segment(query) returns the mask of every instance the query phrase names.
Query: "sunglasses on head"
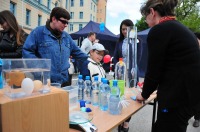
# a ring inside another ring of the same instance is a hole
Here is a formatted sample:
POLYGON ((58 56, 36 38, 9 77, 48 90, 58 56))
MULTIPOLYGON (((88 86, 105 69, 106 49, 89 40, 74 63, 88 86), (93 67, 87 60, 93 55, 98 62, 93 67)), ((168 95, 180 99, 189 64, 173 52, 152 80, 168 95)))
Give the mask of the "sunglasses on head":
POLYGON ((58 20, 64 24, 67 24, 68 26, 68 21, 60 19, 61 18, 56 19, 58 20))

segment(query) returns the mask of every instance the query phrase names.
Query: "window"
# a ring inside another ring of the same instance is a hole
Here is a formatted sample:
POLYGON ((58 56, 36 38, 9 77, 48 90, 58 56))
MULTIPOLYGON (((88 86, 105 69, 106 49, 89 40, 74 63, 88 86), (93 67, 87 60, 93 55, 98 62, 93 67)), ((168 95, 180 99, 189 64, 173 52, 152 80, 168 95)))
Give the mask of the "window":
POLYGON ((40 3, 41 5, 41 0, 37 0, 39 4, 40 3))
POLYGON ((71 7, 74 7, 74 0, 71 0, 71 7))
POLYGON ((95 4, 94 7, 93 11, 95 12, 95 4))
POLYGON ((58 2, 56 2, 55 5, 55 7, 58 7, 58 2))
POLYGON ((70 31, 73 31, 73 24, 70 24, 70 31))
POLYGON ((92 14, 90 14, 90 20, 92 20, 92 14))
POLYGON ((79 30, 82 29, 83 25, 81 24, 79 24, 79 30))
POLYGON ((68 9, 68 0, 66 0, 66 3, 65 8, 68 9))
POLYGON ((79 19, 83 19, 83 12, 80 12, 79 15, 79 19))
POLYGON ((92 2, 91 4, 91 11, 92 9, 92 2))
POLYGON ((51 0, 47 0, 47 8, 50 9, 51 7, 51 0))
POLYGON ((74 19, 74 12, 70 12, 70 19, 74 19))
POLYGON ((80 7, 83 7, 84 5, 84 1, 82 0, 80 0, 80 7))
POLYGON ((42 18, 42 16, 40 15, 38 15, 38 26, 41 26, 42 18))
POLYGON ((10 2, 10 10, 15 16, 16 14, 16 4, 12 2, 10 2))
POLYGON ((27 9, 26 10, 26 25, 30 25, 30 16, 31 18, 30 14, 31 16, 31 11, 27 9))
POLYGON ((95 21, 95 16, 93 16, 93 21, 95 21))

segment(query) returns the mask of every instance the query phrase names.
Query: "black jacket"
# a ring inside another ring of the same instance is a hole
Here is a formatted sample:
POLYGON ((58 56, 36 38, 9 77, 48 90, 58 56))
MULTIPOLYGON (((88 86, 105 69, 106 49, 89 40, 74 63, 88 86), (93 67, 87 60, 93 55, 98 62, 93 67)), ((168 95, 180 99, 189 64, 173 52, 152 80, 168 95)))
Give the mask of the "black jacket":
POLYGON ((159 106, 162 108, 180 108, 184 106, 192 107, 196 109, 196 106, 200 106, 200 52, 197 39, 195 35, 187 28, 177 21, 173 20, 174 21, 167 21, 159 24, 153 27, 150 31, 147 38, 148 46, 148 60, 147 71, 145 77, 143 89, 142 96, 147 99, 153 91, 157 89, 157 94, 159 106))
MULTIPOLYGON (((0 34, 0 58, 22 58, 22 52, 23 44, 21 45, 17 45, 16 38, 15 36, 14 36, 10 38, 9 34, 6 32, 1 31, 0 34)), ((24 32, 23 34, 24 42, 27 36, 26 32, 25 34, 24 32)))

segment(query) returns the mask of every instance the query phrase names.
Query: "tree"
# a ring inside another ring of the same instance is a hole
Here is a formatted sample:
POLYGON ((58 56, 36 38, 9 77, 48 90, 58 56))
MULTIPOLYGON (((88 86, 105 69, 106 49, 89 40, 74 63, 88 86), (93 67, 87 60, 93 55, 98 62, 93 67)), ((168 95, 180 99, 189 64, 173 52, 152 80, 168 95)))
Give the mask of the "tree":
POLYGON ((175 11, 176 12, 177 20, 184 24, 186 26, 190 29, 195 32, 199 32, 200 30, 200 21, 199 6, 197 4, 200 0, 181 0, 178 5, 175 11))
MULTIPOLYGON (((178 4, 176 9, 175 10, 176 16, 178 21, 179 21, 189 28, 190 29, 195 32, 200 32, 200 21, 199 6, 197 5, 200 0, 180 0, 180 2, 178 4)), ((137 23, 136 25, 138 29, 138 31, 144 30, 148 28, 148 26, 145 21, 144 17, 142 17, 137 23)))
POLYGON ((140 31, 147 29, 148 27, 147 23, 145 22, 145 18, 143 16, 141 19, 137 21, 136 26, 137 26, 137 30, 140 31))

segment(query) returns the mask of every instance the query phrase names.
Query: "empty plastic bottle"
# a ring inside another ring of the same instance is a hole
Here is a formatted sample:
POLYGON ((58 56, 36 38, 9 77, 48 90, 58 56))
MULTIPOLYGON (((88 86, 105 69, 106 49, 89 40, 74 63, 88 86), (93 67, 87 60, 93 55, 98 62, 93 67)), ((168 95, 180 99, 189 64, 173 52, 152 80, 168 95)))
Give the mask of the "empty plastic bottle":
POLYGON ((124 63, 122 58, 119 58, 119 62, 117 64, 116 62, 115 69, 115 79, 118 80, 125 80, 125 77, 126 67, 125 63, 124 63))
POLYGON ((86 102, 84 103, 88 104, 91 104, 92 90, 92 84, 90 78, 90 76, 86 76, 85 83, 84 95, 84 99, 86 102))
POLYGON ((111 91, 109 99, 108 107, 109 111, 110 114, 115 115, 119 115, 121 112, 122 106, 121 108, 120 101, 120 90, 117 83, 118 83, 117 80, 113 80, 113 86, 111 87, 111 91))
POLYGON ((94 106, 98 106, 99 104, 99 87, 98 76, 95 76, 94 78, 94 82, 92 84, 92 103, 94 106))
POLYGON ((108 101, 110 94, 111 90, 109 85, 108 84, 108 80, 107 79, 103 79, 103 83, 100 87, 99 102, 99 106, 102 111, 107 111, 108 109, 108 101))
POLYGON ((78 98, 79 102, 80 100, 84 100, 84 80, 82 79, 82 75, 79 75, 78 78, 78 98))

